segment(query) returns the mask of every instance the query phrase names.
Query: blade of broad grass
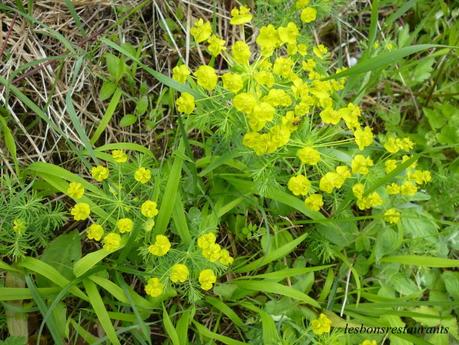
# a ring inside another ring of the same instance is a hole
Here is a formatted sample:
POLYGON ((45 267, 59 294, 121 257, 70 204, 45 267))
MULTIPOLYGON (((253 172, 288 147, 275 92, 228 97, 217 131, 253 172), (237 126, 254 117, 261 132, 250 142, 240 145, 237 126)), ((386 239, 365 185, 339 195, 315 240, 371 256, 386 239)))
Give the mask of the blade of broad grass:
POLYGON ((154 234, 163 234, 166 230, 173 212, 180 182, 181 178, 182 169, 184 158, 184 146, 183 141, 180 141, 179 147, 175 152, 175 156, 169 176, 167 182, 161 202, 158 218, 155 226, 153 230, 154 234))
POLYGON ((324 80, 333 79, 338 79, 344 77, 354 76, 360 74, 368 72, 373 71, 379 68, 391 65, 410 55, 432 48, 445 47, 444 45, 428 44, 420 44, 422 45, 417 45, 405 47, 387 52, 384 52, 374 57, 366 59, 358 63, 354 66, 346 70, 326 78, 324 80))
POLYGON ((234 271, 237 273, 243 273, 247 272, 254 271, 275 260, 282 258, 286 256, 296 248, 299 244, 305 240, 308 235, 307 232, 296 239, 291 241, 288 243, 274 250, 268 254, 239 268, 234 271))
POLYGON ((373 0, 371 3, 371 17, 368 38, 367 49, 364 53, 361 60, 359 61, 363 61, 368 58, 371 54, 372 53, 377 34, 378 23, 379 5, 379 0, 373 0))
POLYGON ((279 340, 279 335, 277 330, 276 325, 272 317, 267 313, 249 302, 242 302, 241 305, 246 308, 259 314, 262 324, 262 330, 263 344, 267 345, 272 344, 270 345, 278 344, 280 339, 279 340))
POLYGON ((308 273, 317 271, 324 270, 335 265, 321 265, 323 266, 305 267, 293 268, 289 268, 273 272, 265 273, 252 276, 245 276, 235 279, 265 279, 282 280, 291 277, 301 275, 308 273))
POLYGON ((71 121, 74 127, 78 134, 79 138, 82 143, 84 147, 92 158, 97 161, 92 145, 86 132, 80 121, 78 114, 77 114, 73 104, 73 99, 72 99, 74 87, 75 87, 79 73, 85 57, 81 56, 75 63, 71 84, 71 92, 67 92, 65 100, 66 102, 66 108, 69 115, 71 121))
POLYGON ((245 325, 244 323, 238 315, 226 304, 220 300, 214 297, 210 296, 206 296, 206 302, 210 304, 214 307, 219 311, 227 316, 236 326, 240 327, 244 327, 245 325))
POLYGON ((206 96, 189 87, 189 86, 178 82, 167 76, 151 68, 144 64, 137 58, 131 54, 126 50, 117 44, 105 38, 101 38, 100 41, 110 47, 116 50, 137 63, 139 66, 163 84, 171 88, 180 92, 187 92, 194 96, 197 99, 205 98, 206 96))
POLYGON ((87 35, 86 32, 83 27, 81 22, 80 17, 76 11, 76 10, 71 0, 64 0, 64 2, 69 11, 73 18, 75 23, 79 30, 81 34, 82 34, 85 36, 87 35))
POLYGON ((210 162, 198 175, 201 177, 208 175, 211 172, 217 168, 241 156, 242 156, 242 152, 234 151, 230 151, 220 156, 216 157, 212 159, 213 158, 209 156, 210 162))
MULTIPOLYGON (((0 116, 0 129, 2 130, 3 134, 4 143, 6 148, 11 156, 11 159, 12 157, 15 168, 16 174, 18 174, 19 176, 20 171, 19 166, 19 162, 17 156, 17 149, 15 140, 11 130, 8 126, 7 121, 3 116, 0 116)), ((2 108, 0 108, 0 113, 6 112, 6 109, 2 108)))
POLYGON ((177 322, 176 327, 177 333, 182 342, 182 345, 188 345, 188 332, 190 324, 194 315, 194 309, 193 307, 189 307, 189 308, 185 310, 182 314, 182 315, 177 322))
POLYGON ((116 89, 103 116, 99 123, 99 124, 96 130, 92 136, 90 140, 91 144, 93 144, 94 145, 108 125, 118 105, 121 98, 122 92, 121 88, 116 88, 116 89))
POLYGON ((19 272, 21 271, 17 269, 12 266, 11 266, 7 264, 1 260, 0 261, 0 270, 7 271, 15 272, 19 272))
POLYGON ((111 322, 110 317, 106 309, 103 301, 96 286, 92 281, 88 279, 84 279, 83 282, 87 295, 88 295, 90 304, 107 336, 111 343, 117 345, 121 345, 114 328, 111 322))
POLYGON ((180 338, 179 340, 178 334, 172 322, 166 309, 164 305, 163 306, 163 322, 164 328, 169 338, 173 345, 181 345, 180 338))
MULTIPOLYGON (((0 287, 0 301, 11 301, 29 299, 33 299, 32 294, 30 289, 26 288, 8 288, 0 287)), ((51 287, 53 288, 38 288, 39 294, 45 296, 51 296, 57 294, 61 289, 56 287, 57 288, 51 287)))
MULTIPOLYGON (((25 275, 25 279, 28 289, 29 289, 33 299, 35 302, 41 314, 44 316, 47 314, 48 309, 45 302, 41 296, 39 291, 29 275, 25 275)), ((54 317, 49 317, 46 321, 47 327, 50 332, 55 344, 58 345, 64 345, 63 337, 60 333, 55 321, 56 321, 54 317)), ((40 341, 40 335, 37 338, 37 345, 40 341)))
POLYGON ((326 279, 319 297, 317 301, 324 302, 325 300, 328 296, 331 290, 335 276, 333 269, 329 269, 327 275, 326 279))
MULTIPOLYGON (((25 268, 46 278, 50 281, 61 287, 64 287, 72 283, 60 273, 53 267, 42 261, 31 257, 27 257, 20 261, 18 266, 25 268)), ((73 286, 68 291, 77 297, 87 301, 88 297, 77 287, 73 286)))
POLYGON ((80 277, 81 276, 92 268, 106 257, 112 253, 112 252, 106 250, 102 248, 96 251, 87 254, 76 262, 74 263, 73 271, 76 277, 80 277))
POLYGON ((459 260, 450 259, 435 257, 425 256, 408 255, 404 256, 391 256, 382 258, 379 262, 388 263, 397 263, 405 265, 410 265, 430 267, 445 268, 455 268, 459 267, 459 260))
POLYGON ((78 335, 89 344, 94 344, 97 340, 97 338, 80 326, 77 322, 70 318, 70 323, 74 328, 78 335))
POLYGON ((265 280, 256 281, 248 280, 235 280, 230 283, 236 285, 239 287, 244 289, 266 293, 271 293, 289 297, 296 300, 300 301, 318 308, 320 308, 320 304, 307 295, 302 292, 291 287, 287 286, 277 283, 265 280))
POLYGON ((248 345, 248 344, 228 337, 221 335, 211 331, 207 328, 199 323, 195 321, 193 321, 193 323, 198 333, 202 336, 206 338, 212 339, 228 345, 248 345))
POLYGON ((172 218, 177 232, 181 239, 183 243, 187 244, 191 242, 192 238, 189 230, 187 221, 183 204, 179 190, 176 195, 175 206, 173 210, 172 218))
POLYGON ((416 5, 417 1, 418 0, 411 0, 404 2, 403 5, 390 15, 386 18, 384 20, 384 26, 387 28, 391 27, 394 22, 399 18, 402 16, 409 10, 416 5))
MULTIPOLYGON (((95 149, 96 152, 102 152, 109 151, 117 149, 128 150, 139 152, 149 156, 150 157, 156 159, 151 151, 147 148, 141 145, 134 143, 122 142, 118 142, 120 143, 115 143, 107 144, 100 146, 95 149)), ((111 160, 111 155, 110 158, 111 160)))

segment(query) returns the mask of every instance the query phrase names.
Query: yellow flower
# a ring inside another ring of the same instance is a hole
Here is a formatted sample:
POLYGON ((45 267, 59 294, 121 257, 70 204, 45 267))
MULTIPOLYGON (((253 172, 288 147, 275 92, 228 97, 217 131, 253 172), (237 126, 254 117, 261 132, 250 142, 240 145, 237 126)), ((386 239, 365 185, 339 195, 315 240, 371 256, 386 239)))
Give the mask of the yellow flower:
POLYGON ((347 178, 351 177, 351 173, 349 167, 345 166, 337 166, 335 170, 337 171, 335 172, 343 178, 343 179, 347 179, 347 178))
POLYGON ((329 172, 327 173, 321 177, 319 184, 319 189, 327 193, 332 193, 333 189, 341 187, 342 182, 340 182, 345 180, 339 175, 335 172, 329 172))
POLYGON ((385 162, 385 172, 388 174, 393 171, 393 170, 397 168, 397 161, 392 159, 390 159, 385 162))
POLYGON ((194 23, 194 24, 190 31, 191 35, 193 36, 197 43, 200 43, 205 41, 211 36, 212 30, 210 22, 206 21, 205 23, 202 18, 198 20, 194 23))
POLYGON ((291 105, 292 101, 290 97, 284 90, 278 89, 271 89, 265 97, 263 97, 263 101, 264 101, 270 104, 275 107, 280 106, 284 106, 286 107, 291 105))
POLYGON ((386 186, 386 190, 389 195, 395 195, 400 193, 401 189, 399 185, 395 183, 391 183, 390 185, 386 186))
POLYGON ((408 138, 404 138, 400 139, 397 139, 397 144, 400 149, 405 151, 409 151, 413 149, 414 147, 414 143, 408 138))
POLYGON ((273 53, 275 48, 280 44, 280 40, 278 32, 272 24, 267 25, 269 26, 264 26, 260 28, 260 31, 257 37, 256 42, 260 47, 262 56, 267 57, 271 56, 273 53))
POLYGON ((400 212, 394 208, 391 208, 384 212, 384 220, 392 224, 396 224, 400 222, 400 212))
POLYGON ((357 129, 354 133, 355 141, 359 148, 359 150, 363 150, 365 147, 370 146, 373 142, 374 137, 370 127, 366 126, 363 130, 361 129, 357 129))
POLYGON ((122 218, 117 221, 116 225, 120 233, 124 233, 131 232, 133 228, 134 223, 133 222, 130 218, 122 218))
POLYGON ((202 87, 208 91, 212 91, 216 87, 218 79, 218 77, 215 71, 215 69, 209 66, 205 65, 201 65, 194 74, 196 75, 198 85, 202 87))
POLYGON ((87 237, 88 239, 92 239, 96 241, 100 241, 103 236, 104 232, 104 230, 102 226, 94 223, 95 224, 91 224, 87 229, 87 237))
POLYGON ((238 74, 229 72, 222 75, 223 87, 229 91, 235 93, 236 93, 242 89, 243 85, 243 80, 241 76, 238 74))
POLYGON ((361 183, 357 183, 353 185, 352 189, 354 196, 358 199, 362 199, 364 194, 364 185, 361 183))
POLYGON ((361 114, 361 111, 359 107, 351 103, 350 103, 345 107, 341 108, 338 110, 346 125, 349 129, 354 130, 360 128, 360 125, 358 120, 361 114))
POLYGON ((71 215, 75 218, 73 219, 77 221, 81 220, 84 220, 88 218, 90 214, 90 208, 89 204, 85 203, 77 203, 70 211, 71 215))
POLYGON ((121 246, 121 236, 118 234, 113 232, 108 234, 103 238, 103 248, 108 251, 114 251, 120 248, 121 246))
POLYGON ((173 79, 181 83, 185 83, 187 79, 187 78, 190 74, 190 72, 189 68, 185 65, 178 65, 180 66, 175 66, 172 71, 173 73, 173 79))
POLYGON ((27 226, 26 222, 22 219, 14 219, 13 221, 13 225, 12 227, 15 232, 19 235, 23 234, 25 231, 27 227, 27 226))
POLYGON ((307 53, 307 46, 308 45, 304 44, 301 43, 297 45, 298 52, 301 56, 305 56, 307 53))
POLYGON ((85 189, 84 188, 82 184, 77 182, 71 182, 68 186, 66 195, 67 193, 71 198, 76 199, 80 199, 84 194, 85 189))
POLYGON ((221 247, 219 244, 213 243, 211 244, 210 244, 208 248, 202 250, 202 255, 210 261, 213 262, 215 262, 219 260, 221 255, 221 247))
POLYGON ((181 283, 185 282, 188 278, 189 274, 189 270, 187 266, 183 264, 174 264, 171 268, 170 280, 175 283, 181 283))
POLYGON ((366 157, 362 155, 356 155, 353 159, 351 164, 352 168, 352 173, 356 174, 360 174, 364 175, 368 174, 369 170, 369 167, 373 166, 373 162, 371 158, 370 157, 366 157))
POLYGON ((297 151, 297 155, 303 164, 316 165, 320 160, 320 152, 311 147, 303 147, 303 148, 297 151))
POLYGON ((375 340, 365 340, 360 344, 363 345, 378 345, 377 341, 375 340))
POLYGON ((150 200, 146 200, 141 206, 141 211, 142 215, 148 218, 152 218, 156 216, 159 212, 157 209, 157 203, 153 201, 150 200))
POLYGON ((106 167, 99 165, 98 166, 91 168, 91 174, 94 179, 99 182, 101 182, 106 179, 107 179, 109 175, 109 171, 106 167))
POLYGON ((314 47, 313 49, 313 53, 320 59, 322 59, 328 52, 328 50, 324 45, 320 44, 319 45, 314 47))
POLYGON ((306 195, 309 191, 311 187, 311 183, 307 178, 306 176, 302 175, 296 175, 298 176, 293 176, 289 179, 288 184, 288 188, 293 194, 297 196, 302 195, 306 195))
POLYGON ((135 180, 143 184, 147 183, 151 178, 151 172, 150 170, 143 167, 139 167, 135 172, 134 176, 135 180))
POLYGON ((124 163, 128 160, 128 156, 126 154, 123 150, 113 150, 112 152, 112 156, 116 163, 124 163))
POLYGON ((252 113, 250 117, 251 119, 255 120, 255 121, 254 125, 251 125, 252 129, 257 130, 259 130, 264 127, 265 123, 270 121, 274 118, 275 111, 274 107, 268 103, 264 102, 260 102, 254 106, 252 113), (259 122, 259 126, 255 125, 259 122))
POLYGON ((331 321, 326 315, 321 313, 318 319, 313 320, 311 323, 312 330, 314 334, 319 335, 323 334, 324 333, 329 333, 331 329, 331 321))
POLYGON ((312 59, 307 59, 307 60, 302 62, 302 69, 308 72, 312 72, 314 69, 316 65, 316 62, 312 59))
POLYGON ((208 43, 209 43, 208 48, 207 48, 211 55, 215 57, 219 55, 221 52, 226 50, 225 45, 226 41, 222 39, 216 35, 213 35, 209 38, 208 43))
POLYGON ((195 107, 195 101, 194 97, 190 94, 186 92, 183 92, 180 97, 176 100, 176 106, 179 112, 187 114, 191 114, 194 111, 195 107))
POLYGON ((160 281, 158 278, 150 278, 148 281, 146 287, 145 285, 145 290, 146 294, 153 297, 157 297, 161 295, 163 292, 164 286, 160 281))
POLYGON ((297 0, 295 5, 296 7, 296 9, 302 9, 309 5, 310 1, 311 0, 297 0))
POLYGON ((246 114, 250 114, 252 111, 257 102, 255 96, 249 93, 240 93, 233 98, 233 105, 237 110, 242 112, 246 114))
POLYGON ((205 269, 200 272, 199 277, 199 282, 201 286, 202 289, 207 291, 211 289, 216 281, 216 276, 213 271, 214 270, 209 269, 205 269))
POLYGON ((258 71, 254 73, 254 78, 258 84, 265 86, 270 87, 272 87, 274 84, 274 77, 272 73, 268 71, 258 71))
POLYGON ((294 63, 292 59, 288 57, 278 57, 275 61, 273 67, 273 73, 278 75, 284 78, 288 78, 291 76, 293 68, 294 63))
POLYGON ((171 244, 167 237, 163 235, 158 235, 157 234, 156 239, 154 244, 150 245, 148 249, 151 254, 158 256, 163 256, 167 254, 171 247, 171 244))
POLYGON ((376 192, 374 192, 369 195, 365 197, 362 197, 357 200, 357 205, 360 210, 363 210, 382 205, 383 201, 379 194, 376 192))
POLYGON ((305 204, 306 208, 307 208, 314 211, 319 211, 322 206, 323 206, 323 198, 321 194, 311 194, 310 196, 305 199, 305 204))
POLYGON ((340 121, 341 117, 340 113, 332 108, 331 107, 327 107, 321 111, 319 115, 324 123, 329 124, 336 124, 340 121))
POLYGON ((206 233, 208 234, 204 234, 199 237, 197 243, 199 248, 203 249, 207 249, 210 245, 215 243, 216 239, 216 237, 214 233, 206 233))
POLYGON ((230 256, 229 251, 225 249, 222 249, 220 253, 220 257, 219 262, 223 265, 228 266, 232 264, 234 260, 234 258, 230 256))
POLYGON ((399 151, 400 149, 399 145, 398 144, 396 136, 390 135, 388 136, 387 136, 385 141, 384 148, 390 153, 395 153, 399 151))
POLYGON ((281 42, 293 45, 296 45, 298 34, 299 36, 299 31, 295 23, 293 22, 289 22, 286 27, 279 27, 278 30, 279 37, 281 42))
POLYGON ((241 5, 239 9, 235 8, 234 7, 231 11, 231 17, 230 24, 233 25, 242 25, 248 23, 252 20, 252 15, 249 8, 241 5))
POLYGON ((307 7, 303 9, 300 16, 302 22, 307 23, 309 23, 315 21, 317 16, 317 11, 315 8, 311 7, 307 7))
POLYGON ((421 171, 422 170, 415 170, 415 171, 409 174, 408 176, 410 180, 414 180, 416 184, 422 185, 423 184, 431 181, 431 174, 429 171, 425 170, 421 171))
POLYGON ((242 41, 237 41, 233 44, 232 49, 232 56, 235 62, 236 62, 243 65, 248 64, 250 59, 251 54, 249 46, 244 42, 242 41))
POLYGON ((402 195, 412 196, 417 193, 417 188, 415 184, 413 182, 407 181, 401 185, 401 187, 400 191, 402 195))

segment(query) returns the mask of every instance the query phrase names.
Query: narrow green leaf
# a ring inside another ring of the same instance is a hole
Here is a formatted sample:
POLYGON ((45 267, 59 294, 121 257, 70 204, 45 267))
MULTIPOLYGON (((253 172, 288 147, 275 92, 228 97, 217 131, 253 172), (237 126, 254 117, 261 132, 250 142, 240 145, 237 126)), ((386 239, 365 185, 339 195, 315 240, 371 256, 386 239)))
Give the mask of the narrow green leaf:
POLYGON ((163 306, 163 322, 164 328, 168 336, 173 345, 180 345, 181 343, 176 330, 173 325, 168 313, 164 305, 163 306))
POLYGON ((112 253, 112 252, 106 250, 102 248, 102 249, 89 253, 76 262, 74 266, 73 271, 76 277, 80 277, 81 276, 85 273, 92 268, 106 257, 112 253))
MULTIPOLYGON (((32 299, 31 289, 25 288, 6 288, 0 287, 0 301, 12 301, 17 300, 32 299)), ((39 295, 47 296, 51 296, 60 292, 60 288, 38 288, 39 295)))
POLYGON ((397 263, 405 265, 410 265, 430 267, 447 268, 452 268, 459 267, 459 260, 449 259, 436 257, 424 256, 409 255, 405 256, 393 256, 385 257, 380 260, 383 263, 397 263))
POLYGON ((192 238, 189 230, 187 221, 183 204, 179 190, 176 196, 175 205, 172 216, 176 230, 181 239, 183 243, 190 243, 192 238))
POLYGON ((245 325, 244 323, 238 315, 226 304, 220 300, 214 297, 208 296, 207 295, 206 300, 206 301, 213 306, 217 310, 226 315, 236 326, 240 327, 244 327, 245 325))
POLYGON ((197 322, 193 321, 193 323, 198 333, 204 337, 219 341, 220 342, 229 345, 247 345, 249 344, 218 334, 213 332, 197 322))
POLYGON ((285 279, 289 277, 301 275, 317 271, 326 269, 334 265, 321 265, 323 266, 305 267, 293 268, 289 268, 273 272, 265 273, 252 276, 246 276, 240 278, 242 279, 266 279, 281 280, 285 279))
POLYGON ((114 93, 106 110, 96 130, 92 136, 90 140, 91 144, 95 144, 97 140, 98 140, 100 136, 107 127, 119 103, 122 93, 121 89, 117 88, 114 93))

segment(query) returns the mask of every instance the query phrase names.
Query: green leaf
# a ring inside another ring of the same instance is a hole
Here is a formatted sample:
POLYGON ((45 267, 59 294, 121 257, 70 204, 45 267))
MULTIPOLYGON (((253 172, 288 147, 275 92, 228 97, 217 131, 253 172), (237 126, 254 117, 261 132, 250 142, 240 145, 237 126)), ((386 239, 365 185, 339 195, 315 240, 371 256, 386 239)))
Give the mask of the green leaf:
POLYGON ((442 278, 445 285, 446 290, 450 296, 452 296, 455 300, 459 302, 459 272, 458 272, 447 271, 442 273, 442 278))
POLYGON ((138 101, 135 108, 135 113, 137 116, 141 116, 145 114, 148 108, 149 102, 148 102, 149 100, 147 95, 143 95, 138 101))
POLYGON ((217 310, 226 315, 236 326, 240 327, 244 327, 245 325, 244 323, 238 315, 226 304, 220 300, 214 297, 208 296, 206 298, 206 302, 212 305, 217 310))
POLYGON ((383 263, 397 263, 405 265, 410 265, 430 267, 446 268, 450 268, 459 267, 459 260, 425 256, 408 255, 406 256, 393 256, 382 258, 381 261, 383 263))
POLYGON ((96 314, 99 321, 107 336, 111 343, 117 345, 121 345, 114 328, 110 320, 110 317, 106 309, 102 299, 96 286, 93 282, 88 279, 83 280, 83 281, 92 309, 96 314))
POLYGON ((307 274, 308 273, 326 269, 331 267, 334 265, 322 265, 324 266, 305 267, 293 268, 289 268, 277 271, 250 276, 245 276, 241 278, 245 279, 263 279, 282 280, 290 277, 307 274))
POLYGON ((165 307, 163 304, 163 322, 164 328, 167 334, 173 345, 180 345, 181 343, 176 330, 173 325, 168 313, 167 312, 165 307))
POLYGON ((18 336, 11 336, 2 341, 0 341, 0 345, 26 345, 27 343, 27 339, 26 337, 18 336))
POLYGON ((279 248, 272 251, 268 254, 239 268, 234 271, 240 273, 248 272, 256 270, 265 265, 275 260, 282 258, 286 256, 296 248, 299 244, 305 240, 308 235, 307 232, 296 239, 284 245, 279 248))
POLYGON ((127 114, 122 117, 119 123, 119 126, 122 127, 127 127, 132 125, 136 123, 138 119, 136 115, 131 114, 127 114))
POLYGON ((11 130, 10 129, 7 124, 7 120, 4 117, 0 116, 0 129, 2 129, 3 133, 3 137, 5 146, 12 158, 15 165, 15 169, 17 174, 19 174, 19 162, 17 158, 17 150, 15 140, 11 130))
POLYGON ((80 277, 81 276, 85 273, 92 268, 106 257, 112 253, 112 252, 106 250, 102 248, 96 251, 90 253, 86 255, 76 262, 73 268, 73 271, 76 277, 80 277))
POLYGON ((178 148, 175 152, 175 158, 173 163, 162 199, 158 217, 157 222, 153 230, 155 234, 163 234, 166 230, 173 212, 175 204, 179 186, 181 178, 182 167, 184 159, 184 146, 182 141, 178 148))
POLYGON ((184 311, 182 315, 179 319, 176 325, 176 329, 180 340, 181 338, 182 345, 188 345, 188 330, 194 314, 194 309, 193 307, 189 307, 188 309, 184 311))
POLYGON ((99 98, 102 102, 103 101, 111 97, 117 88, 117 84, 109 80, 105 80, 103 83, 99 93, 99 98))
POLYGON ((172 218, 174 222, 175 228, 183 243, 190 243, 192 239, 189 229, 182 200, 181 201, 181 197, 180 192, 177 192, 175 204, 173 211, 172 218))
POLYGON ((201 336, 215 340, 228 345, 247 345, 249 344, 218 334, 213 332, 197 322, 193 321, 193 323, 196 329, 201 336))
POLYGON ((118 57, 110 53, 106 53, 108 54, 105 54, 106 62, 109 73, 115 82, 117 82, 121 79, 124 72, 124 62, 118 57))
POLYGON ((102 118, 99 123, 99 124, 90 141, 93 145, 94 145, 97 140, 98 140, 100 136, 107 127, 120 101, 121 96, 122 92, 120 88, 117 88, 113 95, 107 108, 102 118))
MULTIPOLYGON (((11 301, 28 299, 32 299, 32 294, 30 289, 26 288, 6 288, 0 287, 0 301, 11 301)), ((58 288, 38 288, 39 295, 47 296, 51 296, 57 294, 62 289, 58 288)))
POLYGON ((293 288, 277 283, 265 280, 256 281, 246 280, 235 280, 231 282, 231 283, 243 289, 261 292, 268 293, 272 293, 284 296, 286 296, 313 306, 319 308, 321 307, 316 301, 307 295, 293 288))

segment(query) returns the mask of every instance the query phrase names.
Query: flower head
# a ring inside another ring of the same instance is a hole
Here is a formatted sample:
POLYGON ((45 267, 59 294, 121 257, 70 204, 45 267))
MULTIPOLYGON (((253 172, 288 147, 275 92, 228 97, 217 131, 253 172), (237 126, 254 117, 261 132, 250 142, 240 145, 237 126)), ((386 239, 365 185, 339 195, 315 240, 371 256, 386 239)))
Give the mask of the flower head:
POLYGON ((112 152, 112 156, 116 163, 123 163, 127 162, 128 158, 128 157, 124 151, 122 150, 113 150, 112 152))
POLYGON ((80 199, 84 194, 85 189, 84 188, 82 184, 77 182, 71 182, 68 187, 67 190, 67 195, 74 199, 80 199))
POLYGON ((171 268, 170 280, 175 283, 181 283, 185 282, 188 278, 189 274, 189 270, 187 266, 183 264, 174 264, 171 268))
POLYGON ((13 220, 13 225, 12 227, 15 232, 19 235, 22 235, 25 231, 27 227, 27 223, 22 219, 19 219, 17 218, 13 220))
POLYGON ((359 148, 359 150, 363 150, 365 147, 370 146, 373 142, 373 134, 370 127, 366 126, 363 130, 359 128, 354 133, 355 141, 359 148))
POLYGON ((91 224, 87 229, 87 237, 88 239, 92 239, 96 241, 100 241, 103 236, 104 232, 104 231, 103 227, 99 224, 93 223, 95 224, 91 224))
POLYGON ((328 53, 328 49, 322 44, 319 44, 313 48, 313 53, 320 59, 321 59, 328 53))
POLYGON ((101 182, 106 179, 107 179, 109 175, 109 169, 101 165, 97 165, 99 166, 93 167, 91 169, 91 174, 94 179, 99 182, 101 182))
POLYGON ((279 34, 275 27, 271 24, 261 27, 258 35, 256 39, 256 42, 260 48, 262 56, 268 57, 272 55, 275 49, 275 48, 279 46, 280 42, 279 34))
POLYGON ((120 248, 121 246, 121 236, 117 233, 112 232, 108 234, 103 238, 103 248, 108 251, 114 251, 120 248))
POLYGON ((234 258, 230 256, 229 251, 225 249, 222 249, 220 253, 220 255, 219 262, 223 265, 228 266, 232 264, 234 260, 234 258))
POLYGON ((117 229, 118 229, 120 233, 128 233, 132 231, 134 225, 133 221, 129 218, 120 218, 116 223, 117 229))
POLYGON ((151 178, 151 170, 147 169, 143 167, 139 167, 135 172, 134 176, 135 180, 143 184, 147 183, 151 178))
POLYGON ((198 20, 194 23, 194 24, 190 31, 191 35, 193 36, 197 43, 200 43, 205 41, 211 36, 212 30, 210 22, 206 21, 205 22, 202 18, 198 20))
POLYGON ((297 151, 297 155, 303 164, 316 165, 320 160, 320 152, 311 147, 306 146, 301 149, 297 151))
POLYGON ((218 79, 218 77, 215 71, 215 69, 210 66, 205 65, 201 65, 196 71, 194 74, 196 75, 198 85, 202 87, 208 91, 212 91, 216 87, 218 79))
POLYGON ((245 6, 241 6, 238 10, 238 8, 233 8, 231 11, 231 17, 230 24, 233 25, 242 25, 248 23, 252 20, 252 15, 249 8, 245 6))
POLYGON ((156 256, 163 256, 167 254, 171 247, 171 244, 169 240, 166 236, 162 235, 157 235, 156 238, 155 243, 149 246, 148 251, 152 254, 156 256))
POLYGON ((369 339, 365 340, 359 345, 378 345, 377 341, 375 340, 367 340, 369 339))
POLYGON ((314 334, 319 335, 323 334, 324 333, 329 333, 331 329, 331 321, 326 315, 321 313, 318 319, 313 320, 311 323, 312 330, 314 334))
POLYGON ((307 178, 306 176, 302 175, 296 175, 298 176, 293 176, 289 179, 288 184, 288 188, 293 194, 297 196, 302 195, 306 195, 309 191, 311 187, 311 183, 307 178))
POLYGON ((222 75, 223 87, 231 92, 236 93, 242 89, 243 85, 243 80, 241 76, 238 74, 229 72, 222 75))
POLYGON ((249 46, 243 41, 237 41, 233 44, 232 49, 232 56, 235 62, 244 65, 248 64, 251 54, 249 46))
POLYGON ((314 211, 319 211, 320 209, 323 205, 323 198, 321 194, 312 194, 305 199, 305 204, 306 208, 307 208, 314 211))
POLYGON ((303 9, 300 16, 302 22, 306 23, 310 23, 316 20, 317 15, 317 11, 315 8, 311 7, 307 7, 303 9))
POLYGON ((190 74, 190 72, 189 68, 185 65, 177 65, 179 66, 175 66, 172 71, 173 73, 173 79, 179 82, 180 83, 185 83, 187 78, 190 74))
POLYGON ((396 224, 400 222, 400 213, 397 209, 393 208, 391 208, 384 212, 384 220, 392 224, 396 224))
POLYGON ((194 111, 195 107, 195 101, 194 97, 190 94, 186 92, 183 92, 180 97, 176 100, 176 106, 178 111, 182 113, 189 114, 190 114, 194 111))
POLYGON ((369 167, 373 166, 373 162, 371 158, 359 154, 354 157, 351 164, 352 168, 352 173, 356 174, 367 175, 369 171, 369 167))
POLYGON ((73 219, 77 221, 81 220, 84 220, 88 218, 90 214, 90 208, 89 204, 85 203, 77 203, 70 211, 71 215, 75 218, 73 219))
POLYGON ((202 250, 202 255, 209 260, 209 261, 214 262, 218 261, 221 257, 221 253, 222 249, 220 245, 216 243, 212 243, 206 248, 202 250))
POLYGON ((141 211, 142 215, 148 218, 152 218, 156 216, 159 212, 157 208, 157 203, 153 201, 149 200, 146 200, 141 206, 141 211))
POLYGON ((213 57, 218 56, 221 52, 226 50, 225 45, 226 41, 222 39, 216 35, 212 35, 208 40, 208 50, 213 57))
POLYGON ((297 39, 299 32, 298 28, 294 22, 289 22, 286 27, 279 27, 278 30, 279 37, 281 42, 293 45, 296 45, 297 39))
POLYGON ((164 286, 160 281, 158 278, 150 278, 148 281, 146 287, 145 285, 145 290, 146 294, 153 297, 157 297, 161 295, 163 291, 164 287, 164 286))
POLYGON ((198 247, 202 249, 206 249, 210 247, 210 245, 215 243, 216 239, 216 237, 214 233, 207 233, 200 236, 199 237, 197 243, 198 247))
POLYGON ((211 289, 216 281, 216 276, 213 271, 214 270, 209 269, 205 269, 200 272, 199 277, 199 283, 201 284, 201 288, 206 291, 211 289))
POLYGON ((233 105, 237 110, 242 112, 246 114, 250 114, 255 106, 257 102, 257 101, 254 95, 249 93, 240 93, 233 98, 233 105))

